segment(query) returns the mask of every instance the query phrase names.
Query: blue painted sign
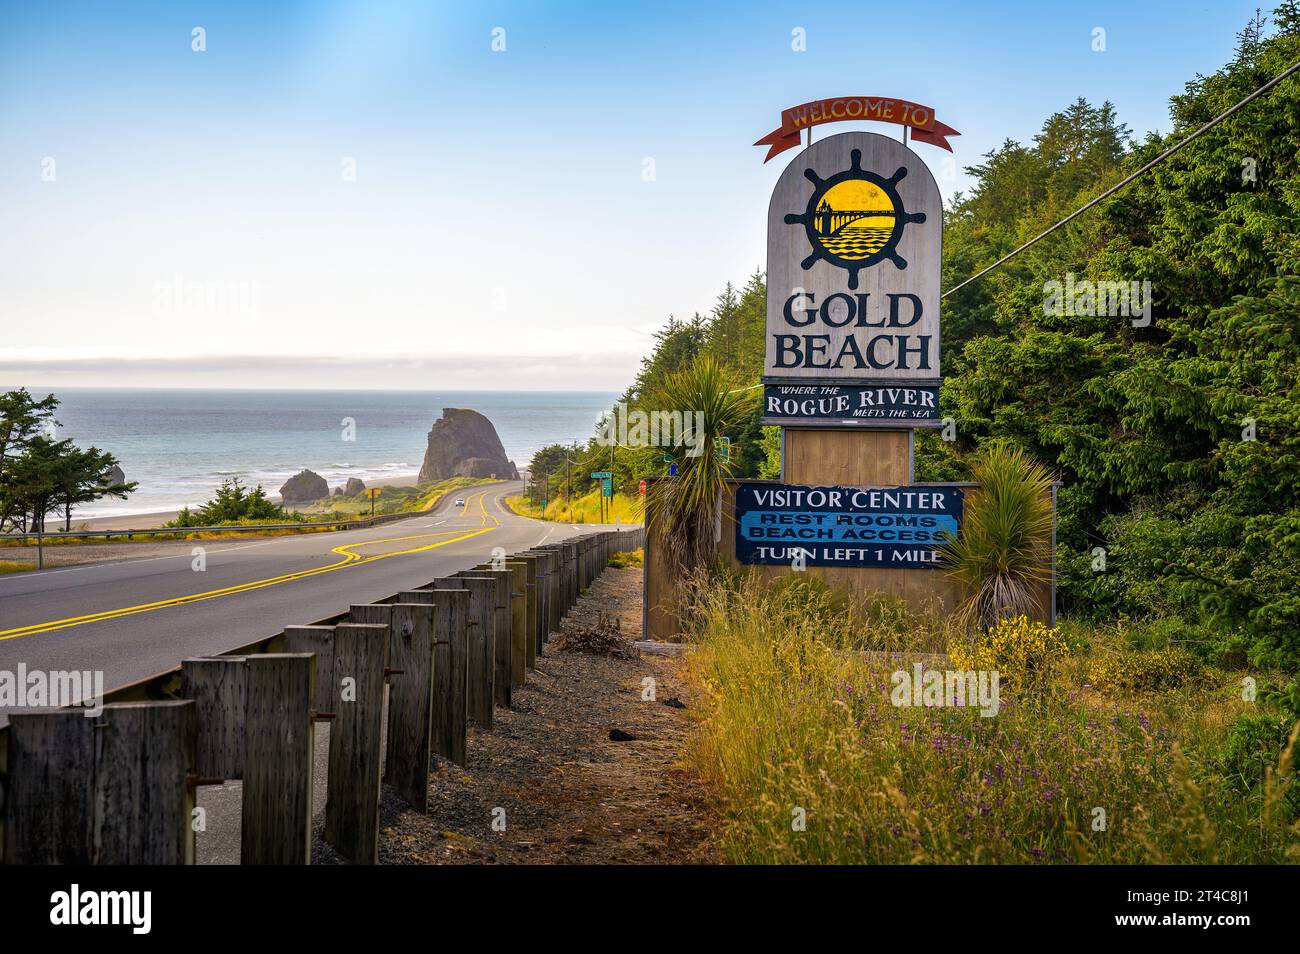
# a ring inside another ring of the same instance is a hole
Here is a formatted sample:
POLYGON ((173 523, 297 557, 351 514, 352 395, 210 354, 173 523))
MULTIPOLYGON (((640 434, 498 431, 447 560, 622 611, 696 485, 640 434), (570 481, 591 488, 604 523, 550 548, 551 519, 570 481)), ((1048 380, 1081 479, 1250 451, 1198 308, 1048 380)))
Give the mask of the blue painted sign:
POLYGON ((896 428, 941 427, 939 407, 940 381, 895 382, 853 384, 765 383, 762 424, 787 426, 805 424, 824 426, 896 428))
POLYGON ((736 489, 736 557, 741 564, 911 568, 934 568, 938 564, 936 546, 960 530, 965 492, 960 487, 945 485, 856 488, 837 486, 816 487, 786 484, 741 482, 736 489))

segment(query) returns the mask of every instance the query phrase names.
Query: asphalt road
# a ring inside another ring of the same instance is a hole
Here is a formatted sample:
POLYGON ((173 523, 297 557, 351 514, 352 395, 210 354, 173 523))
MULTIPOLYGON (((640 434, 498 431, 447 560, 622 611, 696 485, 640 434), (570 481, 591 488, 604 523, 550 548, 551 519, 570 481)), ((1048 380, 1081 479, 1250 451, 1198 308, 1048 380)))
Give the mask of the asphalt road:
MULTIPOLYGON (((521 483, 514 482, 461 492, 465 505, 454 507, 455 492, 433 510, 371 529, 283 536, 252 541, 232 540, 178 542, 176 554, 0 576, 0 670, 15 672, 21 662, 30 670, 101 670, 106 691, 175 668, 183 657, 218 654, 279 632, 285 625, 305 624, 346 610, 349 605, 370 602, 491 559, 496 546, 509 553, 579 534, 573 526, 535 521, 512 514, 501 501, 505 495, 520 493, 521 483), (195 545, 204 547, 203 569, 196 569, 195 545)), ((9 721, 0 708, 0 726, 9 721)))

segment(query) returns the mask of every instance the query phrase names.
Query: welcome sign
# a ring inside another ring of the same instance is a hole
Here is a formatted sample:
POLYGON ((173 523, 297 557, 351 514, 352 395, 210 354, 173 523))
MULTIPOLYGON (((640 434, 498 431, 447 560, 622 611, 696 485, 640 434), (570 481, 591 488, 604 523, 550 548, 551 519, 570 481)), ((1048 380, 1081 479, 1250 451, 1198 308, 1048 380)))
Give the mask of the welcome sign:
POLYGON ((860 488, 836 486, 818 487, 771 483, 741 482, 736 489, 736 559, 743 564, 859 567, 932 568, 938 565, 937 545, 960 530, 965 492, 959 487, 945 485, 860 488))
POLYGON ((874 133, 850 132, 823 139, 799 154, 777 181, 768 212, 768 285, 765 377, 771 379, 835 378, 877 381, 939 378, 939 306, 942 215, 941 196, 932 175, 919 157, 899 141, 874 133))

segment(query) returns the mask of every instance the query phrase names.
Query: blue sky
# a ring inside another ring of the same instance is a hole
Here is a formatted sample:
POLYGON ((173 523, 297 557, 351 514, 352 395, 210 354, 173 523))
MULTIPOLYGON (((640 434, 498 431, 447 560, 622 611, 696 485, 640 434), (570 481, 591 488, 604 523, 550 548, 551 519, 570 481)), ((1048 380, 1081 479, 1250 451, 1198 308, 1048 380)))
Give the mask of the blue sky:
POLYGON ((1028 140, 1047 116, 1080 96, 1113 103, 1134 132, 1169 129, 1167 100, 1195 75, 1220 68, 1255 3, 910 3, 891 6, 861 3, 243 3, 0 3, 0 382, 33 386, 88 385, 622 389, 666 316, 706 310, 727 280, 739 283, 764 262, 764 215, 772 185, 794 150, 765 165, 754 141, 777 126, 782 107, 845 93, 896 96, 931 106, 959 132, 951 166, 940 149, 918 143, 947 197, 968 183, 961 170, 1007 138, 1028 140), (191 50, 194 27, 206 30, 206 52, 191 50), (806 32, 806 52, 791 49, 796 27, 806 32), (1091 49, 1096 27, 1105 29, 1105 52, 1091 49), (495 28, 504 29, 505 51, 491 49, 495 28))

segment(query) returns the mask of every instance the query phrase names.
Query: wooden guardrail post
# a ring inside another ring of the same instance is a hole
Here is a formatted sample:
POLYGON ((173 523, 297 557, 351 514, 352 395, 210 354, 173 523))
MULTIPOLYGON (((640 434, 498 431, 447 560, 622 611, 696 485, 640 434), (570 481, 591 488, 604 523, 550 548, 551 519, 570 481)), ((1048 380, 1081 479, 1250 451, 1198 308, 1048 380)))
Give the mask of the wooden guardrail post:
POLYGON ((466 737, 467 647, 467 621, 469 593, 464 590, 432 589, 436 608, 434 650, 434 682, 432 752, 463 766, 466 762, 466 737))
MULTIPOLYGON (((333 701, 335 716, 331 724, 324 837, 346 860, 358 864, 376 863, 385 680, 388 658, 389 622, 351 623, 337 624, 334 635, 334 674, 337 686, 333 701)), ((354 619, 358 614, 355 605, 349 613, 354 619)), ((391 613, 391 606, 384 605, 383 609, 391 613)))
POLYGON ((437 580, 434 585, 440 588, 463 589, 469 593, 467 620, 467 691, 466 704, 467 718, 483 728, 491 728, 494 702, 493 686, 495 679, 495 616, 494 601, 496 585, 494 580, 475 574, 471 571, 461 571, 454 576, 437 580))
POLYGON ((564 544, 566 553, 565 561, 567 588, 567 595, 565 603, 565 614, 576 604, 579 593, 577 564, 578 560, 578 543, 574 541, 568 541, 564 544))
POLYGON ((537 655, 537 636, 539 628, 537 581, 537 560, 524 554, 513 554, 508 562, 522 563, 525 568, 525 581, 524 588, 526 596, 527 617, 525 646, 527 669, 534 669, 537 655))
POLYGON ((195 708, 190 700, 110 704, 95 718, 81 708, 14 711, 10 717, 5 829, 5 861, 9 864, 186 864, 194 862, 194 833, 192 829, 195 708))
POLYGON ((244 718, 247 706, 248 670, 245 656, 217 656, 182 659, 180 696, 194 701, 196 716, 196 742, 195 773, 200 777, 236 780, 242 778, 244 763, 244 718))
POLYGON ((333 712, 333 699, 337 684, 334 677, 334 625, 309 625, 305 626, 286 626, 283 631, 285 653, 310 653, 315 655, 315 682, 317 707, 324 711, 333 712))
POLYGON ((510 596, 511 628, 511 685, 516 688, 525 684, 527 667, 527 563, 515 560, 506 560, 505 567, 511 573, 510 596))
POLYGON ((564 613, 563 600, 563 544, 555 544, 541 548, 550 556, 550 565, 548 571, 549 596, 548 601, 548 640, 550 634, 558 634, 560 621, 564 613))
POLYGON ((538 654, 541 655, 544 650, 545 643, 549 641, 551 632, 553 575, 552 577, 553 555, 549 550, 534 549, 530 552, 538 556, 538 588, 540 597, 539 614, 540 629, 538 643, 538 654))
POLYGON ((393 606, 388 665, 395 671, 389 685, 388 724, 384 781, 408 804, 422 812, 428 808, 428 774, 430 759, 433 711, 434 622, 437 609, 431 602, 404 599, 404 592, 393 606))
POLYGON ((313 759, 313 716, 315 697, 315 660, 311 654, 289 653, 248 656, 247 701, 245 720, 241 836, 241 862, 245 864, 306 864, 310 862, 313 759))
POLYGON ((508 708, 511 704, 512 679, 511 674, 511 572, 507 569, 493 569, 491 564, 483 564, 467 573, 493 580, 494 637, 494 677, 493 684, 495 705, 508 708))

